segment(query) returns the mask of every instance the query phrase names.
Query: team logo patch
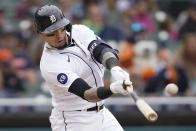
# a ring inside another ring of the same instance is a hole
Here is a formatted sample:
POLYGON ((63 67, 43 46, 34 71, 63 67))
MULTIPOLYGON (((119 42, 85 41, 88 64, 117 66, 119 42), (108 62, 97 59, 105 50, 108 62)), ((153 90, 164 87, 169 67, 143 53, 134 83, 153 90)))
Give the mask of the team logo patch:
POLYGON ((52 16, 49 16, 52 23, 56 22, 56 19, 54 15, 50 15, 52 16))
POLYGON ((68 78, 66 74, 62 73, 61 73, 59 74, 58 74, 57 78, 58 82, 62 83, 60 84, 65 84, 68 80, 68 78))

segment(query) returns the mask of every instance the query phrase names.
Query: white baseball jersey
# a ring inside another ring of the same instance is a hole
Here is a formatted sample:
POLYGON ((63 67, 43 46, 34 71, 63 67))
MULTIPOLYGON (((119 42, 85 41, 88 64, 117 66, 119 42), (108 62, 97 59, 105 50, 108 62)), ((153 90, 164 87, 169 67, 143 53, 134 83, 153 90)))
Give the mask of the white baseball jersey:
POLYGON ((85 26, 81 25, 72 25, 72 36, 77 46, 73 46, 60 50, 59 50, 50 46, 46 43, 43 52, 40 64, 41 73, 47 83, 52 96, 52 104, 54 108, 63 111, 68 111, 81 110, 93 107, 97 105, 103 105, 103 100, 97 103, 89 102, 76 95, 72 93, 68 92, 68 90, 73 81, 77 79, 77 78, 81 78, 85 81, 92 87, 97 87, 104 86, 103 81, 104 68, 103 65, 94 60, 87 48, 91 41, 96 40, 96 35, 90 29, 85 26))

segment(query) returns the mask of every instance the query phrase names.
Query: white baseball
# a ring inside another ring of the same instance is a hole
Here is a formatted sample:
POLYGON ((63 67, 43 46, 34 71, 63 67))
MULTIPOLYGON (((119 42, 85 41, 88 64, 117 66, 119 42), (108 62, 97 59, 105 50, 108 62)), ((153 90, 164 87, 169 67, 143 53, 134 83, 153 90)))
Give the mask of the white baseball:
POLYGON ((165 88, 165 90, 168 94, 173 95, 177 94, 178 90, 178 86, 176 84, 172 83, 168 84, 165 88))

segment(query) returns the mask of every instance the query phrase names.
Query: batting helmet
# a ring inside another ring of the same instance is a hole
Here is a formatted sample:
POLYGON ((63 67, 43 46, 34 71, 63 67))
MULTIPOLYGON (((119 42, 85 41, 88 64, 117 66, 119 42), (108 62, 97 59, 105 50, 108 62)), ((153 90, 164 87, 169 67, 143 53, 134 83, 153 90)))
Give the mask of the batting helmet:
POLYGON ((43 6, 36 11, 34 17, 35 22, 35 26, 38 32, 40 32, 46 34, 54 31, 60 28, 65 26, 67 31, 70 32, 71 28, 71 25, 69 20, 65 18, 65 17, 62 11, 57 6, 53 5, 47 5, 43 6))

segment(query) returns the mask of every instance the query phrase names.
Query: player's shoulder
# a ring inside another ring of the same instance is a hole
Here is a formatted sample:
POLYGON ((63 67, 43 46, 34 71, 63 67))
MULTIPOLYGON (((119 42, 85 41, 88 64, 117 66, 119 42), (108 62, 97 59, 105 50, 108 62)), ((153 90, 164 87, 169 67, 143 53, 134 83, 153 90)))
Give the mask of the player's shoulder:
POLYGON ((64 60, 65 58, 69 59, 70 58, 66 57, 66 53, 65 55, 63 55, 64 57, 62 58, 62 55, 58 53, 50 53, 49 49, 48 51, 43 52, 40 63, 40 68, 44 70, 47 69, 51 69, 55 68, 53 69, 57 68, 55 69, 66 68, 62 66, 64 65, 68 65, 65 67, 68 68, 70 64, 68 60, 64 60))
POLYGON ((72 31, 73 33, 72 32, 73 39, 78 40, 80 40, 81 43, 86 44, 88 45, 92 40, 96 39, 94 32, 88 27, 84 25, 79 24, 77 25, 73 25, 72 31))
POLYGON ((93 31, 88 27, 84 25, 80 24, 76 24, 72 25, 73 32, 74 31, 76 30, 77 31, 83 31, 81 32, 85 31, 86 32, 91 31, 89 32, 93 31))

